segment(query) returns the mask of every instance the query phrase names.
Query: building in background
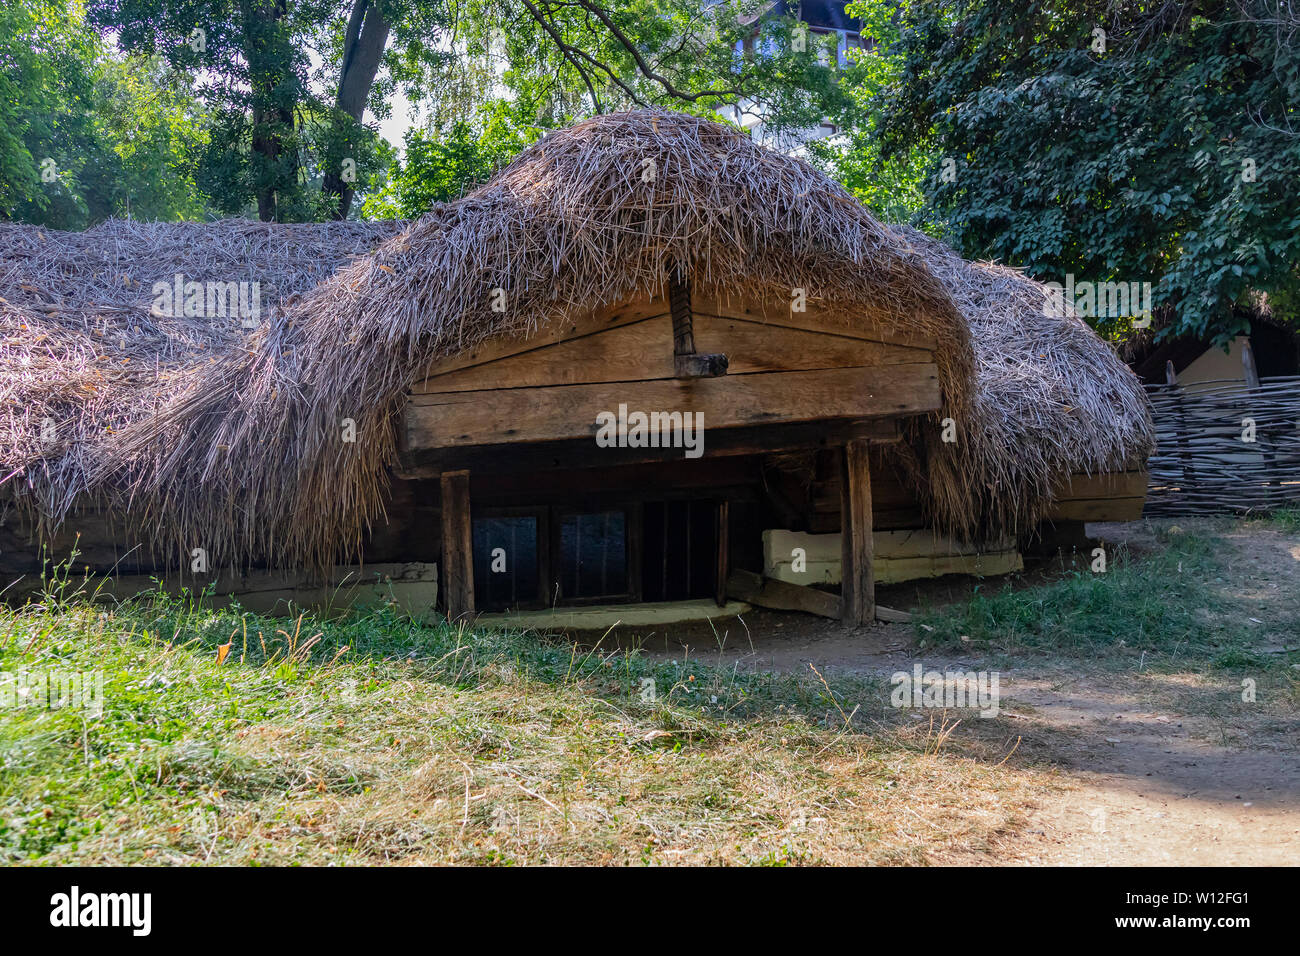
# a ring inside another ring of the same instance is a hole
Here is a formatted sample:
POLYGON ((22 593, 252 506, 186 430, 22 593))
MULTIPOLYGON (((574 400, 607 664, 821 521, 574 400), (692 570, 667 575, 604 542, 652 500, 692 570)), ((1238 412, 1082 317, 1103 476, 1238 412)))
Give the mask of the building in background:
MULTIPOLYGON (((862 39, 859 21, 846 12, 847 3, 830 0, 811 0, 807 2, 789 2, 776 0, 753 19, 753 31, 750 37, 738 43, 736 52, 743 55, 764 54, 764 42, 760 36, 760 25, 763 19, 771 17, 794 17, 807 27, 808 35, 805 39, 810 47, 832 35, 836 38, 836 56, 839 66, 845 67, 851 64, 852 50, 870 47, 871 41, 862 39)), ((828 118, 817 126, 799 130, 773 130, 767 124, 766 112, 762 104, 751 101, 741 101, 738 105, 718 111, 727 119, 743 127, 760 144, 786 152, 798 152, 803 143, 833 136, 840 131, 828 118)), ((830 54, 827 50, 822 59, 823 65, 829 65, 830 54)))

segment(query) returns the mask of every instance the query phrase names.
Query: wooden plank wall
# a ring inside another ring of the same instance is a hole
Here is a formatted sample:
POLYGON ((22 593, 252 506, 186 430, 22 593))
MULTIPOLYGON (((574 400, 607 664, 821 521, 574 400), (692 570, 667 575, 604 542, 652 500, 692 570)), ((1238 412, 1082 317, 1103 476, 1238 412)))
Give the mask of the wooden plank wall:
POLYGON ((836 322, 816 312, 768 316, 755 305, 696 303, 692 339, 700 353, 726 353, 730 365, 726 376, 684 379, 675 376, 673 327, 666 298, 634 302, 572 321, 526 340, 494 340, 431 366, 428 378, 413 388, 406 416, 406 450, 584 440, 597 434, 596 414, 626 404, 630 410, 703 411, 707 429, 917 414, 938 407, 941 399, 930 340, 836 322))
POLYGON ((811 371, 771 372, 686 380, 676 379, 495 390, 488 401, 484 392, 461 391, 412 395, 406 414, 407 449, 589 439, 597 434, 596 414, 626 405, 632 410, 686 410, 703 413, 705 430, 855 417, 915 414, 937 407, 940 397, 936 365, 928 363, 811 371))

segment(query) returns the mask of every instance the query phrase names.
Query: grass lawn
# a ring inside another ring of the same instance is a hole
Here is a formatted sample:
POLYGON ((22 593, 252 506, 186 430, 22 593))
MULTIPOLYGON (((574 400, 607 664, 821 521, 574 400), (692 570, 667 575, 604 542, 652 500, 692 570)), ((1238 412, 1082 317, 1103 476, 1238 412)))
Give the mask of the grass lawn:
MULTIPOLYGON (((786 864, 791 863, 916 863, 971 860, 1024 825, 1026 810, 1062 785, 1048 755, 1019 745, 1014 721, 967 719, 896 712, 886 679, 761 673, 553 643, 531 634, 416 624, 387 609, 341 619, 268 619, 237 609, 213 611, 194 599, 150 596, 112 607, 91 602, 75 578, 23 608, 0 608, 0 670, 9 675, 101 674, 103 711, 16 704, 0 709, 0 863, 311 864, 442 863, 786 864)), ((1107 667, 1190 668, 1203 673, 1248 669, 1297 695, 1288 656, 1265 655, 1238 598, 1213 583, 1232 559, 1215 536, 1164 527, 1159 548, 1143 556, 1114 555, 1105 575, 1082 572, 1030 589, 981 588, 966 604, 928 612, 915 625, 918 644, 975 650, 992 660, 1045 655, 1107 667)))

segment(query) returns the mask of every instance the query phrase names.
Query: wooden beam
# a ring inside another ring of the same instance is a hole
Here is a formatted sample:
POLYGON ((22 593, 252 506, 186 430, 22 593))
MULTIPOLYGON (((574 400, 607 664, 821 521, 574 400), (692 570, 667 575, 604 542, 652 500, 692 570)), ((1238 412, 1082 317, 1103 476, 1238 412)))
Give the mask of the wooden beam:
MULTIPOLYGON (((535 339, 531 349, 443 372, 414 385, 411 390, 414 394, 645 380, 676 377, 675 357, 667 348, 673 337, 672 317, 664 315, 610 327, 598 332, 549 344, 535 339)), ((692 334, 698 354, 726 354, 728 375, 932 362, 932 355, 924 350, 846 336, 692 313, 692 334)))
POLYGON ((472 469, 471 490, 476 506, 494 499, 526 497, 540 501, 588 496, 598 491, 632 497, 645 492, 651 497, 676 493, 698 494, 701 489, 710 489, 711 494, 719 496, 735 487, 758 484, 761 479, 761 457, 725 456, 686 461, 654 462, 602 468, 504 474, 480 473, 472 469))
POLYGON ((941 399, 937 368, 933 363, 811 371, 759 373, 750 375, 681 380, 668 380, 412 395, 405 413, 406 450, 595 438, 599 428, 596 416, 626 406, 629 412, 702 412, 708 438, 718 429, 843 418, 860 419, 917 414, 938 409, 941 399))
POLYGON ((657 317, 669 315, 667 298, 662 293, 654 297, 636 296, 614 306, 568 319, 553 321, 536 330, 514 332, 494 337, 432 364, 429 370, 431 376, 519 354, 564 341, 600 333, 611 329, 657 317))
POLYGON ((1142 497, 1146 493, 1149 477, 1147 471, 1124 471, 1122 472, 1104 472, 1091 475, 1075 474, 1059 480, 1053 487, 1053 500, 1060 501, 1075 499, 1089 499, 1109 497, 1142 497))
POLYGON ((851 441, 844 446, 841 468, 841 572, 842 620, 849 626, 859 626, 871 623, 874 617, 873 539, 869 458, 869 444, 862 441, 851 441))
POLYGON ((912 616, 909 612, 888 608, 877 604, 875 607, 875 619, 882 622, 891 623, 908 623, 912 621, 912 616))
POLYGON ((611 327, 597 332, 549 344, 541 342, 531 349, 440 372, 413 386, 413 394, 596 383, 674 377, 674 366, 671 351, 671 319, 665 315, 611 327))
POLYGON ((406 479, 436 478, 444 471, 467 469, 475 473, 496 475, 563 471, 572 469, 607 468, 650 462, 669 462, 684 465, 718 457, 764 455, 779 451, 806 450, 835 450, 849 439, 862 438, 877 444, 896 444, 900 439, 895 418, 830 420, 733 428, 708 432, 704 459, 685 459, 680 448, 599 448, 590 437, 558 442, 517 443, 402 450, 395 476, 406 479))
POLYGON ((933 354, 925 349, 880 342, 826 331, 799 329, 732 318, 702 315, 697 310, 693 315, 693 331, 697 349, 702 352, 725 352, 728 358, 728 375, 769 371, 802 370, 927 362, 933 361, 933 354))
POLYGON ((801 313, 792 311, 789 299, 766 301, 744 297, 732 297, 725 300, 697 299, 693 304, 693 313, 698 316, 710 315, 790 328, 822 331, 836 334, 933 350, 938 348, 938 340, 915 331, 896 328, 892 319, 888 324, 873 321, 874 317, 860 308, 837 310, 809 302, 801 313))
POLYGON ((835 595, 806 586, 774 580, 752 572, 736 569, 731 572, 727 580, 726 593, 731 598, 770 609, 799 611, 833 619, 841 618, 841 599, 835 595))
POLYGON ((468 471, 445 472, 441 476, 443 585, 448 618, 454 620, 466 616, 472 616, 475 610, 474 597, 472 530, 468 471))
MULTIPOLYGON (((833 619, 842 619, 842 598, 808 586, 784 582, 747 571, 736 569, 728 577, 726 594, 733 599, 771 609, 799 611, 833 619)), ((906 623, 912 620, 911 613, 874 605, 874 618, 883 622, 906 623)))
POLYGON ((715 590, 715 601, 719 607, 725 606, 726 600, 726 583, 729 576, 729 502, 725 499, 718 502, 717 513, 715 590))
POLYGON ((1107 497, 1091 499, 1073 498, 1055 502, 1051 505, 1045 518, 1049 520, 1093 522, 1110 521, 1132 521, 1141 518, 1145 503, 1145 496, 1140 497, 1107 497))
POLYGON ((1058 482, 1053 490, 1053 501, 1044 517, 1050 521, 1126 521, 1139 519, 1143 510, 1149 477, 1146 471, 1103 472, 1095 475, 1073 475, 1058 482))

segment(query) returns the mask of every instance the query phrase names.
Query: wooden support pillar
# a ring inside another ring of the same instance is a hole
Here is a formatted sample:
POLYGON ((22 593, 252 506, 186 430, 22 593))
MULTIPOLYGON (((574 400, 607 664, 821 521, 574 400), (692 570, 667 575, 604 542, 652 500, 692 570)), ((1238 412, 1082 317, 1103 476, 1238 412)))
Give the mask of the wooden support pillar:
POLYGON ((873 541, 869 454, 869 442, 865 440, 852 440, 844 446, 841 464, 841 512, 842 564, 841 609, 843 622, 851 627, 870 624, 875 616, 873 565, 873 541))
MULTIPOLYGON (((1269 423, 1257 429, 1256 441, 1263 454, 1265 466, 1264 470, 1266 486, 1272 486, 1286 479, 1280 476, 1274 480, 1278 473, 1277 457, 1273 449, 1274 437, 1269 423)), ((1242 344, 1242 355, 1243 367, 1247 388, 1253 391, 1261 389, 1261 382, 1258 372, 1251 342, 1247 337, 1242 344)))
POLYGON ((715 595, 716 604, 720 607, 726 604, 727 583, 730 571, 729 566, 729 502, 725 500, 718 501, 716 520, 717 530, 716 537, 717 541, 716 564, 715 595))
POLYGON ((442 578, 448 619, 455 620, 463 616, 472 616, 475 610, 474 595, 472 532, 468 470, 441 473, 442 578))

